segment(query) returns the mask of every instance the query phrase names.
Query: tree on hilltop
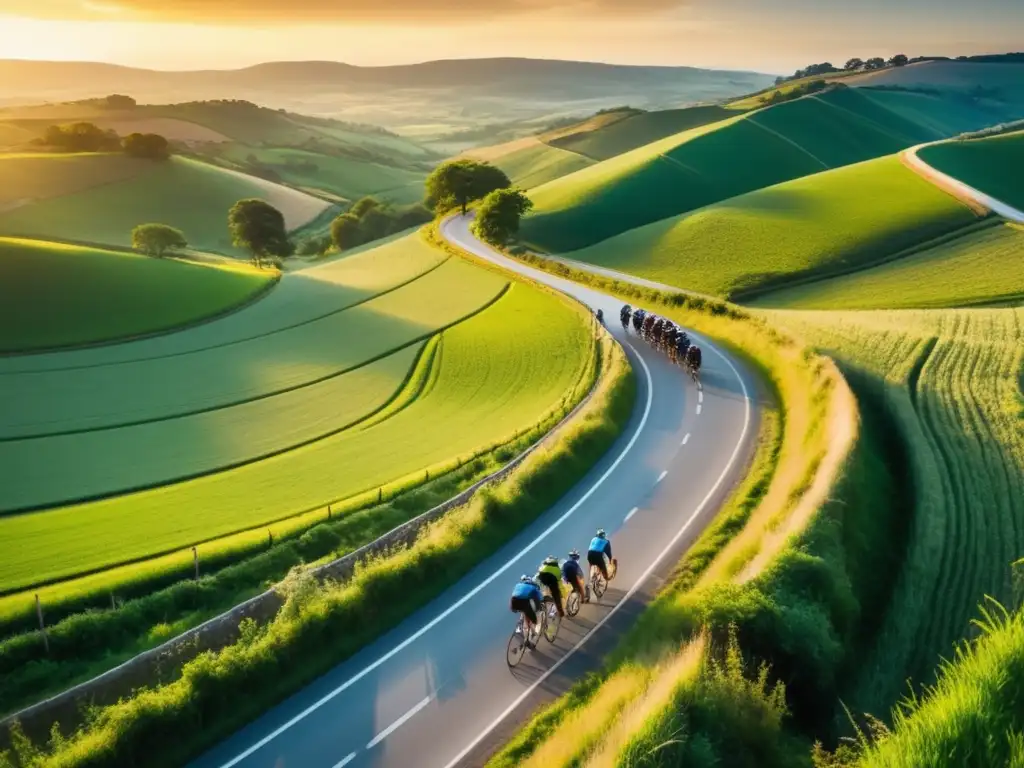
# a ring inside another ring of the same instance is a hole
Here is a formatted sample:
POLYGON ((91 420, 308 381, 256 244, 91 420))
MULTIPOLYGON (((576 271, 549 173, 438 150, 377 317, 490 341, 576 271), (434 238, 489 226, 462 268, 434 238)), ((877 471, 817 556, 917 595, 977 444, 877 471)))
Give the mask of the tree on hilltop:
POLYGON ((248 250, 255 265, 260 268, 262 258, 284 258, 293 254, 295 248, 288 236, 283 214, 277 209, 263 200, 251 198, 238 201, 230 210, 228 217, 229 230, 234 245, 248 250))
POLYGON ((116 149, 120 146, 120 141, 116 133, 110 130, 105 130, 90 122, 78 122, 64 125, 52 125, 47 128, 41 140, 43 145, 71 152, 97 152, 116 149))
POLYGON ((885 64, 885 60, 881 57, 874 57, 868 59, 865 63, 865 69, 870 70, 878 70, 884 68, 885 64))
POLYGON ((128 95, 118 94, 110 94, 104 100, 104 107, 115 110, 127 110, 135 108, 137 104, 136 100, 128 95))
POLYGON ((131 234, 132 247, 136 250, 157 258, 164 256, 169 251, 187 248, 187 241, 182 231, 168 225, 157 223, 149 223, 135 227, 131 234))
POLYGON ((847 61, 845 65, 844 64, 844 69, 848 71, 854 71, 862 68, 865 64, 864 60, 860 58, 854 57, 847 61))
POLYGON ((135 132, 124 138, 122 144, 125 153, 131 157, 158 160, 167 160, 171 154, 170 145, 167 139, 161 135, 152 133, 144 134, 135 132))
POLYGON ((490 192, 480 204, 474 228, 477 235, 487 242, 498 245, 504 245, 518 232, 521 219, 533 206, 532 202, 520 189, 502 188, 490 192))
POLYGON ((435 168, 426 181, 427 204, 437 212, 443 212, 459 206, 464 215, 469 203, 482 198, 496 190, 509 187, 511 183, 508 176, 500 169, 485 162, 464 158, 446 162, 435 168))
POLYGON ((906 65, 909 60, 907 56, 903 54, 898 54, 891 58, 888 62, 891 66, 897 67, 901 67, 906 65))

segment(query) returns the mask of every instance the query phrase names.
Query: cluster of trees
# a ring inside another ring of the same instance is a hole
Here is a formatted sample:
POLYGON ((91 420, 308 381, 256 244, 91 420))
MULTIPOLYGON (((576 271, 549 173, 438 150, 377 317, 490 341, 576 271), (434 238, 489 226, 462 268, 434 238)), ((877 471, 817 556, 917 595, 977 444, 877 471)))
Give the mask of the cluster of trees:
MULTIPOLYGON (((398 206, 368 196, 359 200, 332 222, 330 229, 330 243, 342 251, 367 243, 430 221, 433 216, 432 212, 422 204, 398 206)), ((323 253, 324 239, 314 238, 301 246, 300 253, 323 253)))
POLYGON ((837 88, 840 87, 847 87, 839 83, 827 81, 823 79, 817 79, 794 87, 786 92, 779 90, 774 90, 769 94, 761 97, 759 101, 763 104, 769 105, 794 100, 809 94, 822 91, 829 87, 837 88))
POLYGON ((132 133, 122 139, 115 131, 103 129, 92 123, 83 121, 64 125, 53 125, 48 127, 41 138, 34 143, 50 148, 71 152, 97 152, 122 150, 129 156, 157 160, 167 159, 171 154, 171 146, 166 138, 158 134, 132 133))
MULTIPOLYGON (((904 66, 912 61, 905 54, 896 54, 887 60, 881 57, 875 57, 864 59, 857 57, 851 58, 841 69, 828 62, 813 64, 798 70, 792 75, 787 77, 780 77, 776 79, 776 85, 789 81, 810 77, 837 73, 845 71, 856 71, 860 70, 869 71, 882 69, 887 66, 896 67, 904 66)), ((913 61, 925 60, 921 58, 913 61)))

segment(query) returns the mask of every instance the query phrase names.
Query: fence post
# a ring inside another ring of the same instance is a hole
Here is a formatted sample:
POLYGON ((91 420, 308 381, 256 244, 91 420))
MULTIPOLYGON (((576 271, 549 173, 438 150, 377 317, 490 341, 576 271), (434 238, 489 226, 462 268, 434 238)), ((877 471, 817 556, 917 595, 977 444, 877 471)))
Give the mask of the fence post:
POLYGON ((267 528, 268 534, 268 548, 273 546, 273 535, 271 529, 267 528))
POLYGON ((198 554, 196 546, 192 546, 192 550, 194 562, 194 577, 197 582, 200 578, 199 563, 198 554))
POLYGON ((49 645, 40 599, 37 592, 35 595, 36 610, 39 627, 43 641, 45 652, 49 655, 49 645))
POLYGON ((429 481, 430 477, 429 472, 429 470, 425 470, 425 481, 429 481))
POLYGON ((377 500, 378 504, 382 502, 382 487, 379 487, 378 492, 378 498, 377 500))
POLYGON ((327 509, 327 519, 330 520, 332 516, 332 513, 331 504, 328 504, 327 509))

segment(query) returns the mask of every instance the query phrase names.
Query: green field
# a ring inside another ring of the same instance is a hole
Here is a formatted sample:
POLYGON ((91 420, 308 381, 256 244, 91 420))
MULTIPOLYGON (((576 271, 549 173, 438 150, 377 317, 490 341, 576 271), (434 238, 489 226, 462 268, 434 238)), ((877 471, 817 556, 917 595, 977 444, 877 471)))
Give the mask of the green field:
MULTIPOLYGON (((591 347, 587 326, 574 310, 560 299, 517 284, 491 308, 443 333, 429 383, 402 409, 365 428, 355 428, 285 453, 231 470, 147 491, 50 511, 7 516, 0 519, 0 535, 24 556, 6 559, 0 569, 0 589, 15 589, 48 579, 57 579, 172 550, 300 513, 342 499, 502 441, 555 408, 584 371, 591 347), (540 314, 549 319, 541 325, 534 321, 540 314)), ((448 291, 444 304, 448 306, 459 292, 448 291)), ((396 313, 409 303, 395 302, 396 313)), ((479 269, 462 265, 464 269, 491 275, 479 269)), ((466 274, 462 285, 474 278, 466 274)))
POLYGON ((0 155, 0 179, 4 180, 0 188, 0 215, 21 206, 57 197, 72 195, 95 187, 124 181, 150 171, 150 163, 137 160, 122 154, 94 153, 87 154, 7 153, 0 155))
POLYGON ((575 153, 539 142, 528 145, 493 160, 492 164, 500 168, 507 174, 514 185, 526 189, 533 188, 594 164, 592 160, 575 153))
MULTIPOLYGON (((241 252, 231 244, 227 228, 227 212, 237 200, 249 197, 261 197, 282 210, 289 228, 297 228, 325 210, 327 203, 289 188, 180 157, 161 163, 130 159, 119 156, 75 155, 67 158, 51 157, 33 160, 34 171, 46 179, 53 194, 0 213, 0 234, 22 237, 55 238, 103 244, 130 245, 130 231, 141 223, 160 222, 182 229, 192 248, 241 256, 241 252), (134 174, 117 181, 110 179, 128 163, 134 174)), ((24 173, 22 156, 0 156, 0 178, 6 173, 7 162, 16 161, 18 173, 24 173)))
POLYGON ((802 309, 889 309, 967 306, 1024 300, 1024 230, 1019 226, 989 220, 965 233, 955 233, 940 242, 884 264, 845 275, 771 292, 753 301, 756 306, 802 309))
POLYGON ((858 664, 857 686, 843 699, 853 712, 870 712, 881 717, 906 690, 906 679, 925 682, 932 678, 940 656, 948 656, 954 641, 969 636, 978 605, 987 594, 1008 603, 1013 596, 1009 565, 1024 549, 1024 431, 1021 427, 1024 412, 1020 380, 1024 359, 1024 309, 938 310, 871 312, 768 312, 771 321, 797 332, 814 345, 867 377, 883 399, 891 431, 906 447, 914 495, 908 542, 899 579, 871 651, 858 664))
POLYGON ((716 106, 700 106, 680 109, 644 112, 588 130, 571 133, 566 136, 542 139, 552 146, 570 151, 597 161, 606 160, 650 143, 675 134, 735 116, 732 111, 716 106))
POLYGON ((687 131, 621 155, 537 188, 531 194, 536 209, 523 221, 522 240, 549 252, 563 253, 585 247, 628 230, 782 182, 893 153, 911 145, 938 137, 932 127, 915 123, 855 89, 843 88, 765 109, 687 131))
POLYGON ((275 289, 241 313, 232 314, 210 323, 191 328, 188 333, 170 334, 147 340, 143 343, 116 345, 15 358, 0 357, 0 374, 39 372, 92 367, 166 357, 231 345, 316 321, 400 287, 439 267, 448 258, 443 252, 429 246, 417 235, 405 235, 378 241, 333 258, 284 273, 275 289))
POLYGON ((983 139, 942 143, 923 148, 918 153, 920 158, 937 169, 1019 210, 1024 210, 1024 183, 1020 182, 1024 174, 1024 131, 983 139))
POLYGON ((99 342, 165 331, 228 311, 256 297, 270 286, 275 274, 242 266, 219 265, 153 258, 129 253, 39 241, 0 238, 0 352, 6 353, 99 342))
POLYGON ((954 231, 975 221, 976 217, 968 208, 904 167, 897 157, 888 157, 802 178, 731 199, 694 212, 641 227, 569 255, 574 259, 634 274, 666 284, 705 293, 726 296, 763 291, 797 277, 821 276, 855 269, 876 262, 930 238, 954 231))
POLYGON ((314 191, 325 192, 351 201, 372 194, 402 204, 422 200, 425 172, 394 167, 297 149, 283 148, 259 148, 233 143, 222 155, 235 163, 245 163, 249 157, 255 157, 260 164, 272 170, 290 185, 314 191))

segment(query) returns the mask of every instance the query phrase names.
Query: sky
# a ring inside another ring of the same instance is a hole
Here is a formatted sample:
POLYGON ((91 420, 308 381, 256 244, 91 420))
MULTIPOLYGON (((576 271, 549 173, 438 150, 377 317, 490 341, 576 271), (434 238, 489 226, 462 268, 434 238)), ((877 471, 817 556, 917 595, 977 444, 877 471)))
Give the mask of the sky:
POLYGON ((828 61, 840 64, 852 56, 953 55, 1024 50, 1024 0, 651 0, 0 0, 0 58, 100 61, 158 69, 236 68, 270 60, 332 60, 361 65, 401 64, 443 58, 518 56, 639 64, 682 65, 787 73, 810 63, 828 61))

